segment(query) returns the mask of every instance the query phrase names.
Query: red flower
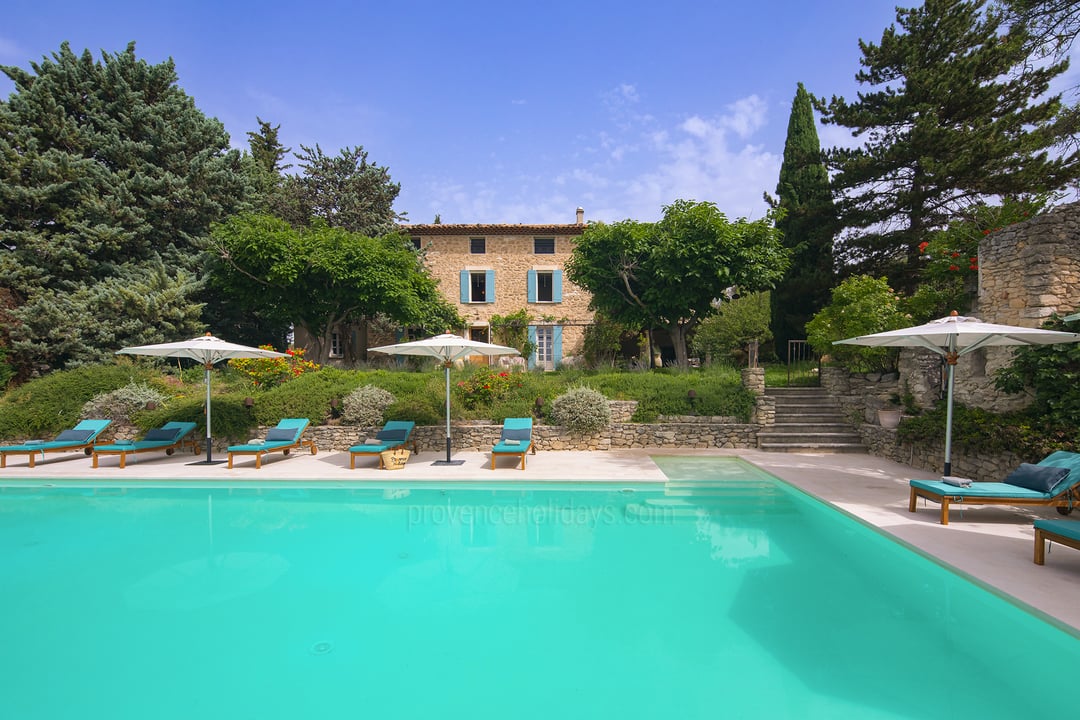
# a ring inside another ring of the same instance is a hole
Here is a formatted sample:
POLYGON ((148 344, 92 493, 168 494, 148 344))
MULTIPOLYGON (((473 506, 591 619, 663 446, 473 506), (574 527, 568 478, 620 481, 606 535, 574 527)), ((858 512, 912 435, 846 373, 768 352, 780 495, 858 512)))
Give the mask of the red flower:
POLYGON ((929 245, 929 241, 925 241, 919 244, 918 249, 920 253, 924 253, 929 245))
POLYGON ((991 231, 988 229, 987 229, 983 231, 984 236, 985 235, 989 235, 991 231))
POLYGON ((975 264, 977 263, 977 257, 970 257, 969 260, 970 263, 975 264))
POLYGON ((960 253, 955 251, 951 253, 951 257, 954 258, 956 258, 960 256, 960 253))
POLYGON ((978 266, 976 264, 972 264, 969 266, 969 270, 973 270, 974 271, 978 270, 978 266))
POLYGON ((949 271, 954 271, 954 272, 959 270, 959 267, 954 264, 949 266, 949 271))

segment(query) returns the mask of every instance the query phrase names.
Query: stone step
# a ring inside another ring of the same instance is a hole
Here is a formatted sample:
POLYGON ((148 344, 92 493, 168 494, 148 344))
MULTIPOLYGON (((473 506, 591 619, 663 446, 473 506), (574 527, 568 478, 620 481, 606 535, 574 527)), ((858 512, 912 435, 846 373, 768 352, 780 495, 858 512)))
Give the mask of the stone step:
POLYGON ((813 444, 850 443, 861 444, 861 437, 858 433, 853 431, 828 433, 822 432, 802 431, 804 432, 771 432, 759 434, 759 446, 763 446, 767 443, 792 443, 813 444))
POLYGON ((866 447, 860 443, 764 443, 759 441, 759 449, 770 452, 810 452, 833 453, 866 453, 866 447))

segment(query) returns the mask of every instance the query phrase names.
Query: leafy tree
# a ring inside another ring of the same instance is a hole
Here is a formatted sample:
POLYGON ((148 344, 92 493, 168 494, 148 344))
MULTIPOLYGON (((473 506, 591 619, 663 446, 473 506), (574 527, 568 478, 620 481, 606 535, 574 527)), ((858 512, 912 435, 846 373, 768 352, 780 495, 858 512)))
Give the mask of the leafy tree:
POLYGON ((692 342, 693 351, 709 363, 723 359, 731 361, 744 356, 750 342, 767 343, 773 338, 770 328, 770 292, 757 292, 721 303, 715 314, 704 319, 696 330, 692 342))
POLYGON ((290 152, 292 148, 285 148, 278 139, 280 125, 272 125, 258 117, 259 132, 248 131, 247 136, 249 141, 250 153, 256 165, 268 174, 279 175, 285 170, 291 167, 291 164, 283 164, 284 157, 290 152))
POLYGON ((1018 197, 1062 188, 1080 175, 1080 153, 1052 156, 1046 151, 1080 127, 1080 110, 1063 108, 1060 97, 1046 94, 1051 80, 1067 70, 1067 60, 1020 72, 1028 59, 1028 32, 1023 23, 1004 29, 998 12, 982 13, 985 1, 927 0, 919 9, 897 9, 897 26, 889 26, 878 44, 860 42, 863 68, 855 77, 870 88, 851 104, 839 96, 819 104, 825 122, 852 129, 854 135, 867 137, 861 148, 833 148, 826 154, 834 170, 833 187, 843 227, 853 230, 840 241, 850 270, 888 275, 898 290, 910 291, 918 275, 920 243, 965 208, 995 196, 1018 197))
POLYGON ((713 203, 679 200, 664 208, 664 216, 658 223, 643 223, 627 220, 611 224, 597 223, 584 229, 566 266, 567 278, 592 293, 592 307, 615 321, 635 327, 664 327, 671 337, 680 367, 688 367, 687 336, 712 310, 712 302, 733 285, 748 290, 767 288, 780 279, 787 267, 787 259, 771 215, 761 220, 729 222, 713 203))
POLYGON ((296 154, 302 174, 286 178, 272 213, 283 218, 295 227, 303 227, 315 219, 321 219, 326 225, 373 237, 395 232, 399 221, 406 219, 393 210, 393 204, 400 191, 400 185, 391 181, 388 169, 368 162, 368 153, 361 147, 343 149, 338 156, 326 156, 318 145, 313 148, 301 145, 302 152, 296 154))
POLYGON ((0 285, 11 290, 4 324, 12 361, 23 375, 108 358, 120 345, 145 343, 195 334, 201 329, 195 292, 202 243, 212 222, 232 213, 243 200, 244 184, 238 152, 228 150, 228 137, 221 123, 202 114, 178 85, 172 60, 154 66, 136 58, 133 42, 120 54, 103 53, 99 62, 87 51, 77 57, 66 43, 50 58, 31 64, 32 72, 6 65, 2 70, 15 84, 15 92, 0 107, 0 232, 8 249, 0 253, 0 285))
POLYGON ((818 354, 831 356, 834 360, 855 371, 895 371, 898 354, 897 348, 872 348, 850 345, 834 345, 834 341, 906 327, 909 320, 900 310, 900 300, 884 278, 875 278, 865 275, 848 277, 833 289, 831 302, 807 323, 807 340, 818 354))
POLYGON ((833 282, 833 242, 836 226, 835 210, 832 201, 827 171, 822 161, 820 144, 814 120, 811 98, 800 81, 792 106, 777 190, 778 199, 767 198, 770 204, 786 211, 776 222, 784 243, 792 255, 790 268, 771 294, 772 333, 775 337, 777 355, 786 356, 788 341, 805 338, 805 323, 828 302, 833 282))
POLYGON ((321 221, 305 228, 295 229, 283 220, 269 215, 237 215, 214 227, 212 283, 216 291, 243 307, 259 307, 269 322, 292 322, 315 339, 315 347, 308 349, 317 363, 325 363, 329 357, 331 332, 344 325, 382 313, 401 324, 442 329, 462 324, 456 312, 440 295, 437 286, 403 236, 394 234, 373 238, 326 225, 321 221))

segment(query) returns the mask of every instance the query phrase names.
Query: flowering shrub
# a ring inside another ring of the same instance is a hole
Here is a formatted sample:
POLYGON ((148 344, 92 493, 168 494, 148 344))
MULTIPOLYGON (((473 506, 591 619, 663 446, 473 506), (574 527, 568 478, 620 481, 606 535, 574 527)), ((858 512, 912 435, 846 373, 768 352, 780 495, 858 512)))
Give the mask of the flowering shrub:
POLYGON ((938 280, 976 276, 978 271, 978 247, 981 239, 1012 224, 1023 221, 1040 211, 1045 206, 1046 198, 1036 198, 1029 200, 1005 199, 1000 206, 979 205, 968 210, 966 216, 949 224, 947 228, 933 234, 930 240, 920 243, 918 250, 925 263, 925 276, 931 280, 938 280))
POLYGON ((457 383, 457 387, 467 408, 472 409, 481 404, 487 404, 504 397, 512 390, 523 387, 524 381, 519 373, 512 373, 505 371, 498 372, 488 367, 480 367, 467 379, 457 383))
MULTIPOLYGON (((229 367, 248 377, 256 388, 268 388, 276 386, 295 378, 307 372, 313 372, 319 370, 319 365, 304 358, 305 350, 300 348, 286 350, 286 358, 236 358, 229 360, 229 367)), ((271 345, 260 345, 260 349, 273 350, 271 345)))
POLYGON ((82 412, 82 417, 105 418, 116 420, 129 420, 134 412, 145 409, 151 404, 158 406, 164 405, 169 400, 168 396, 145 383, 132 382, 113 391, 97 395, 83 405, 82 412))

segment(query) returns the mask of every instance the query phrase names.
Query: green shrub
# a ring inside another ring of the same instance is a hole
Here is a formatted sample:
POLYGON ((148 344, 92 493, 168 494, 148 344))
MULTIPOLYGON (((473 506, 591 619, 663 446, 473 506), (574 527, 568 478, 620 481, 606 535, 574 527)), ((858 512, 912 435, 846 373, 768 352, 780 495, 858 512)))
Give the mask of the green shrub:
POLYGON ((164 406, 169 399, 168 395, 144 382, 137 383, 133 382, 109 392, 100 394, 85 403, 82 409, 83 418, 106 418, 116 421, 128 421, 137 413, 146 409, 149 404, 164 406))
POLYGON ((71 427, 83 418, 82 411, 84 404, 99 394, 106 393, 134 382, 146 381, 157 373, 136 366, 111 364, 85 366, 70 370, 53 372, 42 378, 30 381, 8 392, 0 402, 0 437, 11 438, 53 435, 61 430, 71 427))
POLYGON ((898 298, 885 279, 861 275, 846 279, 833 289, 831 302, 806 323, 807 340, 818 354, 830 356, 850 370, 858 372, 895 370, 899 352, 894 348, 872 348, 850 345, 834 345, 834 341, 900 328, 909 324, 909 318, 900 311, 898 298))
POLYGON ((552 422, 577 432, 594 432, 610 425, 611 415, 607 398, 598 391, 583 386, 571 389, 553 400, 549 411, 552 422))
POLYGON ((481 405, 490 405, 493 401, 503 399, 516 390, 525 386, 524 373, 505 370, 498 370, 488 366, 481 366, 464 379, 459 381, 456 386, 458 394, 466 408, 473 409, 481 405))
POLYGON ((324 368, 317 372, 304 373, 294 379, 254 396, 254 416, 259 425, 275 425, 281 418, 308 418, 312 424, 323 424, 331 413, 331 400, 340 400, 362 383, 363 374, 334 368, 324 368))
POLYGON ((374 385, 368 384, 355 389, 342 400, 342 420, 347 423, 365 427, 381 425, 384 420, 385 409, 398 399, 391 393, 374 385))
POLYGON ((410 420, 421 426, 426 425, 445 425, 445 403, 433 403, 428 399, 420 397, 413 397, 397 401, 388 407, 385 412, 385 420, 410 420))

